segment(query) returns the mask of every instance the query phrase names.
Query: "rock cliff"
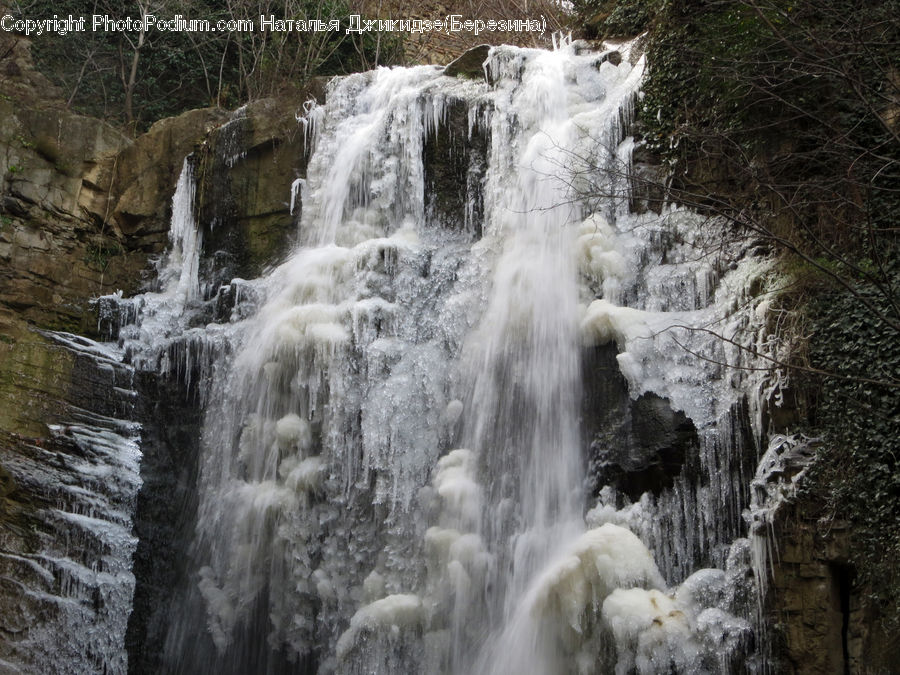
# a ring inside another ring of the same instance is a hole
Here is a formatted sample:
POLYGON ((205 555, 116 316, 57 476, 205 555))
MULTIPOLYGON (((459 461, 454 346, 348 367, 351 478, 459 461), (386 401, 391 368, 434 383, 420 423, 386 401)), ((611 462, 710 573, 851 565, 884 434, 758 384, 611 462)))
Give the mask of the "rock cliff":
MULTIPOLYGON (((132 140, 105 122, 68 111, 57 90, 32 66, 28 41, 5 34, 0 50, 0 292, 0 626, 0 669, 55 669, 51 656, 41 650, 43 632, 63 629, 72 616, 95 613, 93 624, 107 620, 124 630, 124 618, 112 616, 113 595, 129 583, 127 569, 118 587, 102 574, 106 529, 122 526, 122 545, 131 546, 131 523, 91 512, 110 526, 86 527, 75 544, 64 514, 86 510, 72 489, 92 483, 84 474, 101 459, 87 456, 79 433, 121 433, 121 441, 128 444, 138 428, 106 429, 114 418, 137 421, 160 412, 153 406, 134 408, 135 390, 165 389, 165 384, 136 379, 130 367, 109 364, 71 334, 98 335, 98 317, 92 298, 120 290, 130 294, 150 282, 154 260, 166 248, 173 191, 184 157, 193 152, 202 171, 198 203, 208 229, 204 257, 230 256, 232 274, 252 274, 275 261, 288 242, 295 223, 287 202, 291 183, 304 172, 304 136, 295 116, 304 100, 261 100, 236 113, 206 108, 157 122, 148 132, 132 140), (61 545, 71 557, 76 549, 84 568, 79 572, 60 568, 61 545), (45 331, 64 331, 63 339, 45 331)), ((167 488, 161 470, 178 441, 162 438, 146 444, 142 479, 158 488, 153 504, 142 503, 134 528, 139 537, 145 533, 141 518, 183 485, 167 488)), ((84 636, 84 644, 73 642, 70 668, 91 671, 104 648, 98 636, 84 636)), ((134 510, 133 485, 108 496, 109 512, 134 510)), ((315 82, 308 95, 321 95, 323 82, 315 82)), ((164 580, 167 563, 155 560, 164 580)), ((137 565, 147 556, 138 550, 137 565)))

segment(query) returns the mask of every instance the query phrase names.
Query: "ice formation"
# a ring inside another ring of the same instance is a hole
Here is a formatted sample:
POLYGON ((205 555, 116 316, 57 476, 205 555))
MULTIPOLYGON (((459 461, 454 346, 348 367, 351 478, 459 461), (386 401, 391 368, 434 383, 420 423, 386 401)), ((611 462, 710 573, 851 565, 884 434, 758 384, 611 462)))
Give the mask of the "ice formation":
POLYGON ((161 291, 124 302, 121 339, 138 366, 202 378, 207 387, 197 514, 187 589, 174 600, 164 660, 175 672, 231 672, 268 667, 278 659, 315 665, 318 672, 553 673, 714 672, 747 655, 751 632, 743 582, 750 556, 741 521, 750 477, 746 459, 760 439, 757 397, 745 402, 741 390, 761 385, 724 366, 750 363, 765 315, 763 300, 749 293, 750 281, 765 277, 767 264, 733 243, 708 256, 703 243, 714 224, 675 206, 641 215, 629 211, 628 175, 634 140, 625 136, 641 81, 644 59, 618 63, 564 41, 557 50, 494 48, 485 65, 491 84, 451 78, 429 66, 377 70, 332 80, 324 106, 308 106, 302 123, 313 151, 305 179, 292 185, 289 210, 298 214, 299 245, 282 264, 259 279, 231 282, 237 300, 228 320, 199 327, 190 322, 192 307, 205 302, 194 260, 202 238, 189 218, 190 164, 181 175, 171 254, 161 270, 161 291), (698 448, 671 488, 633 501, 608 486, 597 495, 583 495, 585 440, 580 435, 584 353, 614 343, 631 398, 654 391, 696 426, 698 448), (440 214, 426 192, 434 168, 425 161, 429 144, 454 134, 485 143, 459 161, 465 181, 459 212, 440 214))
POLYGON ((91 386, 90 397, 78 392, 65 397, 49 426, 49 440, 27 445, 28 452, 4 459, 4 469, 17 483, 39 485, 41 498, 31 505, 27 552, 17 556, 4 546, 0 552, 0 574, 4 581, 7 618, 17 628, 15 638, 5 642, 0 668, 4 672, 54 672, 68 674, 102 671, 114 675, 124 675, 128 669, 125 639, 135 584, 131 561, 138 541, 131 530, 140 486, 140 426, 135 420, 134 368, 124 363, 122 350, 65 332, 45 332, 63 363, 67 363, 82 386, 91 386))

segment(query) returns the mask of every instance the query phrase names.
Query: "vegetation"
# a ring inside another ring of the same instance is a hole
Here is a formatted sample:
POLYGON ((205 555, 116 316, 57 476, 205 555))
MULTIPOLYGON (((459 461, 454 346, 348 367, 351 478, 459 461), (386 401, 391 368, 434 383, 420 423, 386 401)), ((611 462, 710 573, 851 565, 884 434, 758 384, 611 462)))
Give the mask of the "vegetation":
MULTIPOLYGON (((821 382, 811 381, 810 388, 816 399, 810 426, 826 440, 807 486, 812 497, 825 502, 835 516, 851 520, 854 540, 854 559, 858 580, 881 609, 888 634, 895 634, 900 622, 900 467, 898 455, 900 432, 899 396, 896 386, 891 386, 900 371, 900 351, 896 331, 891 329, 879 314, 875 314, 852 295, 839 289, 821 293, 811 303, 807 310, 816 332, 809 345, 811 361, 836 376, 821 382)), ((872 303, 883 303, 884 299, 876 288, 860 284, 859 292, 867 294, 872 303)), ((900 270, 895 269, 894 283, 900 283, 900 270)), ((885 306, 883 315, 888 315, 890 310, 885 306)))
POLYGON ((550 32, 564 28, 567 15, 555 0, 492 0, 454 5, 452 10, 470 18, 543 17, 547 23, 547 35, 508 33, 446 35, 438 32, 404 41, 402 32, 375 30, 348 32, 350 15, 366 18, 445 17, 450 9, 433 1, 414 6, 399 0, 227 0, 218 3, 213 0, 130 0, 120 3, 109 0, 0 0, 0 6, 17 18, 83 17, 106 16, 112 22, 152 15, 158 22, 179 17, 186 21, 206 20, 214 30, 201 31, 141 30, 92 30, 64 35, 48 32, 32 38, 32 53, 40 70, 59 86, 70 108, 123 125, 136 134, 158 119, 198 107, 214 106, 233 108, 252 100, 302 89, 310 77, 348 73, 404 62, 408 50, 413 58, 448 58, 467 46, 500 40, 537 46, 550 44, 550 32), (262 17, 276 21, 304 21, 339 22, 338 30, 262 30, 262 17))
POLYGON ((125 253, 117 242, 107 243, 101 242, 99 243, 91 243, 86 248, 83 262, 90 268, 99 272, 104 272, 108 269, 112 257, 125 253))
POLYGON ((850 521, 856 582, 880 608, 885 631, 895 632, 900 622, 900 453, 900 226, 900 1, 875 3, 851 0, 582 0, 575 4, 589 35, 610 37, 648 32, 648 72, 640 122, 647 150, 667 165, 671 185, 645 187, 666 191, 668 198, 723 218, 780 254, 782 275, 788 280, 775 305, 792 319, 784 339, 793 342, 792 376, 802 417, 802 430, 823 440, 804 489, 811 503, 824 504, 829 517, 850 521))
POLYGON ((866 3, 853 0, 743 0, 735 2, 667 0, 650 19, 649 72, 642 114, 648 147, 667 163, 673 175, 670 198, 727 218, 738 228, 752 233, 782 255, 784 273, 794 282, 779 298, 782 307, 802 317, 803 332, 786 338, 797 341, 793 372, 806 394, 808 430, 825 440, 808 488, 829 504, 833 515, 852 522, 856 571, 891 623, 900 621, 900 571, 897 564, 900 543, 900 457, 896 456, 900 427, 900 261, 900 218, 900 2, 866 3))
POLYGON ((579 25, 583 27, 588 37, 613 37, 638 35, 649 27, 653 18, 663 8, 663 0, 576 0, 573 4, 578 20, 579 25))
POLYGON ((128 2, 69 0, 19 0, 9 4, 15 17, 85 16, 104 15, 116 20, 152 15, 160 19, 206 19, 214 27, 218 21, 254 21, 254 30, 176 31, 149 30, 113 31, 100 30, 64 35, 49 32, 33 39, 32 53, 39 68, 63 91, 69 106, 81 112, 122 123, 135 132, 146 129, 155 120, 193 108, 209 106, 235 107, 249 100, 300 88, 312 76, 338 74, 397 62, 402 56, 402 44, 394 33, 346 33, 348 15, 362 12, 348 0, 231 0, 224 3, 178 0, 132 0, 128 2), (283 20, 341 21, 341 29, 334 31, 261 31, 260 16, 283 20))

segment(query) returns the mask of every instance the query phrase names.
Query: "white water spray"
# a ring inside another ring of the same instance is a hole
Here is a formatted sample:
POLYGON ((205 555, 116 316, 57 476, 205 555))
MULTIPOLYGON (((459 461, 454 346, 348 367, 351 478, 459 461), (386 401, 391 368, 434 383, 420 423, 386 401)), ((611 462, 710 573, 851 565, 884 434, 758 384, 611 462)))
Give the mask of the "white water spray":
MULTIPOLYGON (((291 213, 301 208, 300 244, 287 261, 261 279, 239 283, 257 309, 237 307, 228 323, 189 329, 190 305, 197 301, 199 236, 193 220, 179 217, 159 296, 144 296, 144 319, 129 330, 147 355, 185 344, 222 356, 205 374, 210 386, 203 433, 197 520, 188 590, 174 602, 165 660, 175 672, 241 672, 304 659, 322 672, 564 673, 709 671, 746 645, 750 629, 734 598, 743 547, 728 548, 740 527, 740 514, 717 514, 717 504, 740 505, 747 478, 730 454, 719 476, 715 453, 723 453, 741 383, 714 363, 742 357, 695 330, 670 340, 673 331, 714 325, 737 337, 755 314, 733 311, 733 300, 764 267, 750 262, 725 275, 693 248, 703 227, 699 218, 679 210, 636 217, 628 211, 628 169, 634 141, 623 137, 638 93, 643 61, 619 63, 563 45, 555 51, 494 48, 486 65, 492 84, 447 78, 437 68, 381 69, 332 81, 325 106, 308 110, 309 143, 315 148, 305 178, 291 187, 291 213), (608 489, 588 496, 584 488, 586 439, 581 439, 582 354, 613 341, 632 397, 655 391, 697 424, 702 482, 681 481, 672 490, 631 503, 608 489), (426 207, 430 146, 452 133, 487 139, 487 155, 469 157, 462 211, 434 220, 426 207), (698 559, 727 569, 696 571, 698 559), (466 128, 451 127, 461 107, 466 128), (472 225, 483 202, 483 222, 472 225)), ((189 169, 185 169, 174 212, 192 214, 189 169)))

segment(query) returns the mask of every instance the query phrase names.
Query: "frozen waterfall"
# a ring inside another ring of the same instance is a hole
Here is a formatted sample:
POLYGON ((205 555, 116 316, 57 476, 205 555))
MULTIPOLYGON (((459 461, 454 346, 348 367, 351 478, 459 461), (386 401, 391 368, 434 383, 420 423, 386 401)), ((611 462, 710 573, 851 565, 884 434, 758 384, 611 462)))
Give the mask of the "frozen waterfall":
POLYGON ((313 149, 305 178, 295 181, 290 210, 299 212, 297 245, 286 261, 259 279, 232 281, 236 302, 228 318, 201 326, 191 312, 210 297, 197 263, 204 226, 193 221, 191 166, 186 161, 174 207, 172 252, 162 266, 160 292, 120 301, 122 341, 136 366, 201 380, 203 416, 195 515, 185 577, 173 596, 163 659, 167 671, 183 673, 476 673, 491 674, 720 672, 733 668, 761 670, 750 550, 742 520, 761 436, 758 406, 762 376, 722 366, 749 363, 749 348, 764 352, 764 309, 748 289, 768 268, 736 241, 707 252, 703 246, 714 223, 676 207, 637 215, 628 208, 632 139, 627 134, 641 82, 643 59, 614 59, 565 44, 554 51, 494 47, 485 65, 490 83, 447 77, 435 66, 383 69, 332 80, 325 105, 308 108, 303 122, 313 149), (624 392, 616 410, 629 417, 639 401, 679 420, 683 448, 666 479, 613 480, 639 471, 615 438, 627 419, 597 430, 605 414, 585 408, 593 390, 616 386, 624 392), (457 181, 448 188, 434 162, 452 163, 457 181), (450 188, 460 193, 457 201, 434 196, 450 188), (609 369, 591 370, 604 358, 609 369))

